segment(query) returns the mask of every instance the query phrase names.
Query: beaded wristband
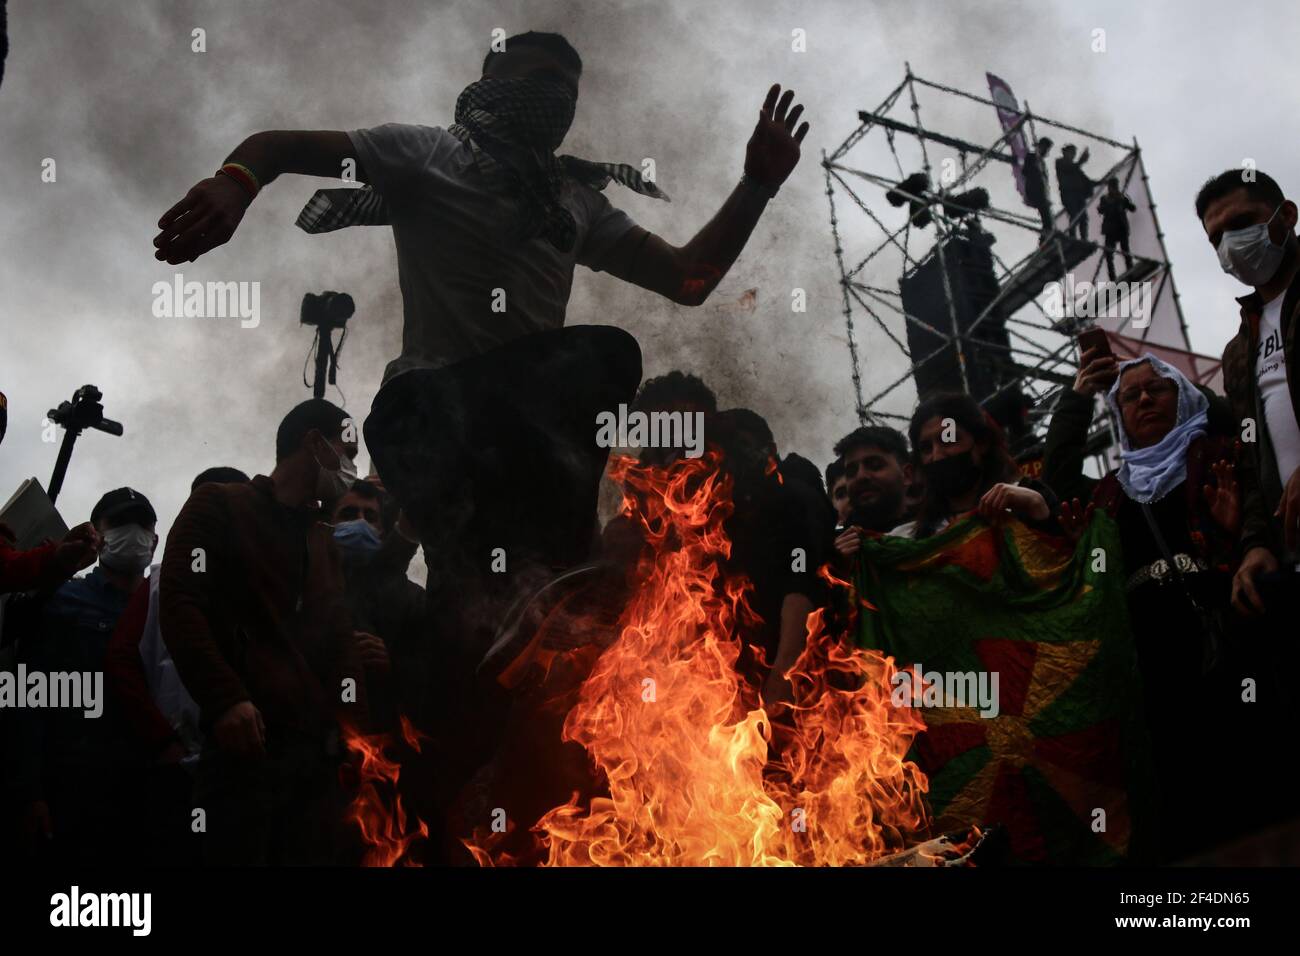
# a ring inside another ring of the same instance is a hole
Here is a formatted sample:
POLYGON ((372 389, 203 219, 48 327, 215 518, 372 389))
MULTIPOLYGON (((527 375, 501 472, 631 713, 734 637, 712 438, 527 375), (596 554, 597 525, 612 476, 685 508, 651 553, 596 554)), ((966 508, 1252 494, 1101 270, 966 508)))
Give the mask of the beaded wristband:
POLYGON ((218 173, 226 175, 236 181, 249 195, 250 199, 254 198, 260 190, 260 185, 256 177, 248 167, 238 163, 228 162, 222 166, 218 173))

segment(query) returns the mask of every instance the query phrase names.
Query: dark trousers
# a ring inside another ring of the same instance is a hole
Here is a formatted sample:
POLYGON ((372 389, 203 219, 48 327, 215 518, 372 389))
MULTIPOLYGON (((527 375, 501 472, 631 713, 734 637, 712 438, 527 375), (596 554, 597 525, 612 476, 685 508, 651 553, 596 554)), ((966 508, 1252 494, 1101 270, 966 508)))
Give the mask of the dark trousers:
POLYGON ((425 728, 440 766, 434 792, 415 802, 425 814, 442 815, 471 775, 494 751, 510 702, 502 688, 478 679, 475 672, 512 602, 563 568, 578 564, 589 555, 595 535, 597 496, 610 449, 597 446, 596 416, 633 400, 641 375, 641 355, 634 337, 613 327, 578 326, 531 335, 443 369, 410 371, 393 378, 378 393, 364 427, 366 442, 382 480, 418 530, 429 570, 427 593, 430 672, 425 728))
POLYGON ((641 376, 640 352, 634 338, 617 328, 592 326, 558 329, 518 339, 489 352, 442 369, 408 371, 381 388, 365 424, 365 439, 381 478, 419 532, 430 574, 428 593, 434 611, 462 626, 458 638, 481 648, 467 631, 494 631, 500 607, 538 575, 581 562, 588 555, 594 535, 598 489, 610 449, 596 446, 596 415, 632 401, 641 376))
POLYGON ((1071 224, 1066 232, 1071 235, 1086 241, 1088 237, 1088 217, 1086 211, 1086 204, 1071 205, 1063 203, 1071 224))
POLYGON ((1049 201, 1045 197, 1032 205, 1038 211, 1042 225, 1041 231, 1044 238, 1049 236, 1054 232, 1055 228, 1049 201))
POLYGON ((284 742, 261 757, 234 756, 214 748, 203 752, 194 784, 194 807, 204 810, 206 831, 199 835, 204 865, 328 865, 348 861, 343 852, 348 845, 347 798, 338 779, 338 760, 327 756, 323 742, 284 742))
POLYGON ((1132 268, 1132 259, 1129 247, 1129 237, 1126 233, 1118 236, 1108 235, 1104 236, 1105 250, 1104 254, 1109 280, 1115 282, 1116 276, 1113 262, 1115 246, 1118 244, 1124 256, 1126 271, 1132 268))

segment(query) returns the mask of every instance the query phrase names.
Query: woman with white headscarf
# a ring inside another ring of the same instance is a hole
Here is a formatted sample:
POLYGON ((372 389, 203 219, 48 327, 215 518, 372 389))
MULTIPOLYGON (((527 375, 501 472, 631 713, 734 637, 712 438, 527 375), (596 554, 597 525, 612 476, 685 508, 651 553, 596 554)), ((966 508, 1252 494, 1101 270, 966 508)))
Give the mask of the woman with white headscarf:
POLYGON ((1081 468, 1093 393, 1113 375, 1105 400, 1120 435, 1120 467, 1098 481, 1075 478, 1092 486, 1086 509, 1079 498, 1061 505, 1061 526, 1076 539, 1097 508, 1106 511, 1118 525, 1123 555, 1105 555, 1109 567, 1125 575, 1131 624, 1143 685, 1155 767, 1160 787, 1161 828, 1166 858, 1176 858, 1221 839, 1236 816, 1221 809, 1207 813, 1207 804, 1227 799, 1218 759, 1228 761, 1244 727, 1240 685, 1235 686, 1235 648, 1225 632, 1241 517, 1240 497, 1233 467, 1233 436, 1214 431, 1210 423, 1211 400, 1177 369, 1149 353, 1121 363, 1084 358, 1074 395, 1062 403, 1049 428, 1044 474, 1061 480, 1064 460, 1081 468))

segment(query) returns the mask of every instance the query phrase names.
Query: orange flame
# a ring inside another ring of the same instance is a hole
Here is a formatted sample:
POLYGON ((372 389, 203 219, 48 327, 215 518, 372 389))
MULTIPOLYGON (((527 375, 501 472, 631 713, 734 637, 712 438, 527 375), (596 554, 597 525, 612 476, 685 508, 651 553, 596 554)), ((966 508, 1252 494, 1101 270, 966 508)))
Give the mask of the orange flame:
MULTIPOLYGON (((766 706, 741 660, 739 634, 758 620, 748 601, 750 582, 726 578, 719 565, 732 549, 722 524, 732 512, 731 481, 712 454, 656 470, 622 458, 611 463, 611 476, 625 483, 624 513, 640 523, 647 545, 636 572, 637 585, 617 621, 615 640, 563 653, 580 675, 590 671, 575 693, 559 694, 547 704, 567 709, 562 738, 582 744, 608 789, 584 802, 578 793, 547 812, 533 826, 535 852, 506 851, 507 836, 478 827, 464 843, 480 866, 513 865, 540 858, 548 866, 631 865, 942 865, 970 854, 965 841, 921 844, 929 835, 925 776, 904 756, 923 724, 915 709, 890 704, 893 659, 841 643, 826 629, 823 610, 808 615, 806 647, 787 673, 791 702, 766 706)), ((348 746, 362 758, 362 785, 351 810, 368 846, 368 865, 396 865, 428 831, 423 821, 412 831, 397 791, 399 764, 384 753, 392 740, 349 734, 348 746)), ((820 574, 833 587, 848 588, 825 567, 820 574)), ((403 719, 405 742, 418 751, 418 740, 403 719)))
MULTIPOLYGON (((367 866, 388 867, 400 865, 418 865, 407 857, 414 842, 428 838, 429 830, 424 822, 412 817, 417 826, 410 828, 398 786, 401 766, 398 760, 388 756, 387 751, 398 745, 389 734, 363 735, 355 727, 345 727, 344 739, 349 750, 361 761, 356 770, 359 777, 357 794, 351 805, 349 818, 359 826, 366 848, 363 864, 367 866)), ((407 719, 401 717, 402 742, 417 753, 420 749, 420 737, 407 719)))
MULTIPOLYGON (((809 615, 807 647, 786 676, 794 689, 791 705, 774 708, 781 720, 775 724, 753 685, 738 670, 738 626, 755 619, 747 601, 749 582, 724 579, 717 563, 731 552, 722 524, 731 512, 730 483, 712 455, 662 471, 620 459, 611 464, 611 475, 637 493, 624 495, 625 509, 641 521, 649 547, 639 569, 641 584, 622 613, 617 640, 600 655, 564 724, 564 739, 580 742, 608 781, 608 793, 581 807, 576 797, 542 816, 535 827, 547 852, 546 865, 837 865, 870 863, 926 836, 925 776, 903 756, 923 725, 913 709, 895 709, 889 701, 893 661, 876 653, 843 646, 825 632, 821 610, 809 615)), ((480 863, 492 862, 490 851, 468 842, 480 863)))

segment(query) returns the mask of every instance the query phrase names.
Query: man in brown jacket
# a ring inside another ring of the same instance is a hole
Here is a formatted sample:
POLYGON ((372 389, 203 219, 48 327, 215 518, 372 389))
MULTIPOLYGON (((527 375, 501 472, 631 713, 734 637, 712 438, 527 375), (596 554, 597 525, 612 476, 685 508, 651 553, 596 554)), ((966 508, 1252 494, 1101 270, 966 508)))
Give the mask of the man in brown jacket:
POLYGON ((382 641, 353 631, 345 605, 341 560, 317 501, 333 498, 355 478, 356 431, 343 409, 314 398, 295 407, 280 424, 276 440, 276 466, 269 477, 260 475, 245 484, 205 484, 192 493, 167 538, 160 589, 161 632, 183 681, 200 708, 202 723, 210 742, 202 756, 195 786, 195 809, 203 811, 205 861, 223 863, 327 863, 336 861, 343 838, 343 798, 337 782, 340 719, 363 725, 365 669, 387 667, 382 641))
POLYGON ((1224 387, 1239 421, 1244 450, 1239 466, 1243 500, 1242 561, 1233 583, 1233 604, 1242 614, 1257 615, 1269 609, 1260 584, 1270 580, 1278 598, 1288 595, 1289 588, 1278 582, 1279 562, 1290 579, 1300 548, 1300 431, 1296 410, 1300 408, 1300 374, 1289 376, 1300 331, 1300 249, 1296 238, 1297 208, 1272 178, 1254 169, 1231 169, 1207 181, 1196 198, 1196 212, 1224 270, 1254 290, 1239 300, 1242 325, 1223 353, 1224 387))

